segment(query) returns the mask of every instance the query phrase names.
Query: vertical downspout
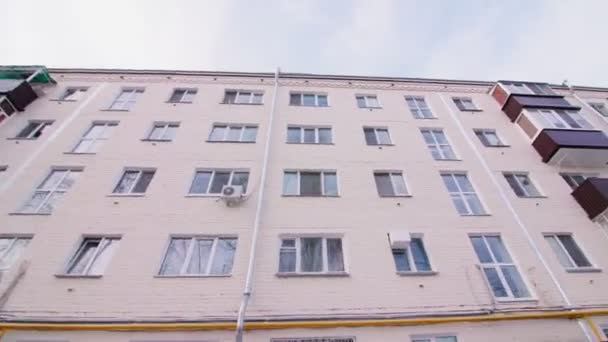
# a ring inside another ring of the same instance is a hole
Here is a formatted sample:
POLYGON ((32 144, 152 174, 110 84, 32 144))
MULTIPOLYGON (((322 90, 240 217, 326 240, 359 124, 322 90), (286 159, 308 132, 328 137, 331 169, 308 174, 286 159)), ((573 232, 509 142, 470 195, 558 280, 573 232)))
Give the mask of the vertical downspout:
MULTIPOLYGON (((496 188, 501 198, 505 203, 516 222, 523 232, 525 237, 543 266, 548 273, 552 281, 557 288, 562 298, 568 307, 572 306, 571 302, 566 294, 559 281, 549 266, 537 245, 534 241, 528 229, 513 206, 482 155, 473 142, 460 121, 442 94, 438 94, 450 115, 469 146, 473 151, 478 160, 496 188)), ((593 342, 593 340, 582 321, 579 318, 577 321, 586 337, 587 341, 593 342)))
POLYGON ((245 286, 242 299, 238 313, 236 331, 236 342, 243 342, 243 332, 245 316, 252 290, 252 281, 256 255, 256 250, 259 232, 265 189, 267 174, 267 170, 271 144, 272 132, 274 120, 280 70, 278 67, 275 72, 274 81, 274 87, 270 113, 269 117, 263 163, 260 181, 258 189, 259 189, 253 228, 245 286))

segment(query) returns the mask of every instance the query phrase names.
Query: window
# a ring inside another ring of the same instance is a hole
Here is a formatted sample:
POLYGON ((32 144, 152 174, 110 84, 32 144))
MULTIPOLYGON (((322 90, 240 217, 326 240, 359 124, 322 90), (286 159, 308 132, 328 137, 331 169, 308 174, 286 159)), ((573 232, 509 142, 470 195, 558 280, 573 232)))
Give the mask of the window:
POLYGON ((190 188, 189 194, 204 195, 220 194, 224 186, 228 185, 232 185, 234 186, 239 185, 243 187, 243 193, 246 193, 248 184, 249 172, 244 170, 197 170, 190 188))
POLYGON ((412 337, 412 342, 458 342, 457 337, 453 335, 432 335, 430 336, 422 336, 412 337))
POLYGON ((442 179, 449 193, 453 203, 459 214, 464 216, 469 215, 482 215, 486 214, 485 210, 466 174, 460 173, 441 173, 442 179))
POLYGON ((416 119, 431 119, 435 118, 430 108, 427 104, 425 98, 421 96, 405 96, 405 99, 412 114, 416 119))
POLYGON ((168 101, 170 103, 192 103, 195 95, 197 94, 197 89, 195 88, 175 88, 168 101))
POLYGON ((430 129, 421 129, 421 132, 429 150, 431 154, 435 160, 458 160, 445 134, 441 128, 436 128, 430 129))
POLYGON ((431 271, 430 263, 421 238, 419 237, 412 237, 408 248, 392 248, 392 252, 397 272, 426 272, 431 271))
POLYGON ((30 237, 12 237, 4 236, 0 238, 0 270, 7 270, 20 258, 31 239, 30 237))
POLYGON ((402 172, 392 171, 376 171, 374 173, 374 177, 378 194, 382 197, 408 196, 409 194, 406 184, 403 177, 402 172))
POLYGON ((0 186, 3 182, 5 175, 6 170, 7 172, 8 166, 4 165, 0 165, 0 186))
POLYGON ((84 275, 97 276, 102 275, 111 258, 118 246, 120 239, 115 237, 88 237, 83 239, 82 243, 74 255, 69 261, 64 274, 73 275, 84 275))
POLYGON ((545 239, 556 254, 561 265, 567 269, 578 269, 591 268, 592 265, 583 252, 574 240, 573 236, 570 234, 544 234, 545 239))
POLYGON ((143 140, 152 141, 171 141, 174 139, 177 130, 179 126, 179 123, 173 122, 174 123, 162 122, 155 122, 146 139, 143 140))
POLYGON ((555 95, 551 88, 546 84, 538 83, 511 82, 506 82, 502 81, 501 84, 504 85, 509 92, 513 94, 524 94, 547 95, 555 95))
POLYGON ((389 134, 388 128, 372 127, 365 127, 363 128, 366 144, 374 146, 377 145, 392 145, 391 138, 389 134))
POLYGON ((73 148, 72 153, 96 153, 104 142, 109 139, 110 135, 113 130, 118 124, 117 122, 94 122, 81 138, 77 145, 73 148))
POLYGON ((287 143, 306 144, 332 144, 332 131, 331 127, 300 126, 288 126, 287 131, 287 143))
POLYGON ((486 278, 488 284, 492 291, 494 296, 499 299, 507 299, 526 298, 531 296, 517 268, 511 258, 499 235, 473 235, 469 238, 478 257, 482 271, 486 278))
POLYGON ((518 197, 540 197, 542 196, 536 188, 526 173, 502 173, 510 186, 518 197))
POLYGON ((586 174, 570 173, 560 173, 560 175, 573 190, 575 189, 583 183, 586 179, 591 177, 595 177, 595 175, 586 174))
POLYGON ((257 125, 231 124, 214 124, 211 131, 208 141, 213 142, 255 142, 258 128, 257 125))
POLYGON ((155 169, 138 169, 130 168, 125 170, 120 180, 116 186, 113 191, 114 194, 144 194, 146 191, 155 173, 155 169))
POLYGON ((561 110, 539 109, 525 109, 532 114, 534 118, 540 121, 543 127, 550 128, 573 129, 588 129, 593 128, 583 117, 579 112, 561 110))
POLYGON ((223 103, 226 104, 262 104, 263 96, 263 92, 259 91, 241 90, 226 90, 225 93, 223 103))
POLYGON ((356 99, 358 107, 361 108, 381 108, 381 107, 378 100, 376 95, 356 95, 356 99))
POLYGON ((57 100, 62 101, 77 101, 83 98, 88 89, 87 87, 67 87, 57 100))
POLYGON ((203 276, 216 275, 229 275, 232 271, 237 242, 237 238, 229 237, 172 237, 168 247, 160 269, 159 274, 164 276, 189 275, 203 276))
POLYGON ((19 211, 21 213, 36 214, 50 214, 56 205, 58 200, 71 188, 82 169, 80 168, 57 168, 52 170, 42 183, 37 187, 32 196, 21 208, 19 211))
POLYGON ((355 338, 351 337, 315 337, 313 338, 275 338, 271 339, 271 342, 355 342, 355 338))
POLYGON ((301 106, 324 107, 328 107, 328 97, 326 94, 310 93, 290 93, 290 105, 295 106, 301 106))
POLYGON ((20 131, 15 138, 18 139, 36 139, 40 137, 43 133, 43 132, 48 126, 52 125, 53 121, 29 121, 27 126, 20 131))
POLYGON ((281 243, 279 261, 279 273, 324 273, 345 272, 345 268, 341 238, 327 237, 310 237, 281 238, 281 243))
POLYGON ((456 105, 460 111, 479 111, 481 110, 477 108, 470 97, 457 97, 457 98, 453 98, 453 101, 456 105))
POLYGON ((119 94, 115 99, 111 105, 110 104, 109 110, 120 110, 127 111, 131 109, 135 104, 139 96, 144 92, 144 88, 123 88, 119 94))
POLYGON ((474 131, 476 135, 483 145, 487 147, 503 147, 507 146, 500 138, 494 129, 475 129, 474 131))
POLYGON ((284 195, 302 196, 338 196, 337 175, 335 171, 284 171, 283 192, 284 195))
POLYGON ((594 110, 605 118, 608 118, 608 109, 604 103, 596 103, 590 102, 589 104, 594 110))

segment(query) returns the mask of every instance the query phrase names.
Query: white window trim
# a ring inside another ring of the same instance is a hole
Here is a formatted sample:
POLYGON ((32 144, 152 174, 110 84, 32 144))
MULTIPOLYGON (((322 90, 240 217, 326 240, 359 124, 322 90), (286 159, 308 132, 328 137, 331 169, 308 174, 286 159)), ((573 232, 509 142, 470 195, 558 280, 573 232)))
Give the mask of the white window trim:
POLYGON ((355 97, 358 108, 365 109, 381 109, 382 105, 379 100, 378 96, 375 94, 355 94, 355 97), (370 106, 368 98, 375 98, 377 103, 377 106, 370 106), (365 105, 364 107, 360 107, 358 101, 358 97, 363 97, 364 103, 365 101, 365 105))
MULTIPOLYGON (((451 201, 457 213, 461 216, 489 216, 491 215, 484 201, 478 192, 475 184, 469 176, 468 172, 464 171, 440 171, 440 176, 449 175, 453 178, 453 180, 459 190, 459 193, 451 192, 444 183, 444 187, 448 193, 451 201), (483 212, 481 213, 473 213, 469 204, 466 200, 465 194, 475 194, 477 198, 481 205, 483 212), (467 209, 468 213, 466 214, 462 214, 458 212, 454 203, 451 197, 452 194, 458 194, 464 203, 467 209), (468 192, 463 191, 455 178, 456 175, 464 175, 473 188, 472 192, 466 191, 468 192)), ((442 181, 443 184, 443 178, 442 181)))
POLYGON ((301 144, 324 145, 334 145, 333 138, 333 130, 331 126, 323 125, 288 125, 287 128, 286 144, 301 144), (330 134, 331 142, 327 143, 320 143, 319 132, 320 129, 330 129, 330 134), (289 129, 299 129, 300 133, 299 142, 290 142, 288 139, 289 129), (304 142, 304 133, 305 129, 314 129, 315 135, 315 142, 313 143, 308 142, 304 142))
POLYGON ((183 99, 189 94, 196 95, 198 92, 198 88, 189 88, 179 87, 173 89, 169 97, 166 102, 169 103, 173 103, 175 104, 180 103, 189 104, 194 102, 192 101, 184 101, 183 99), (171 101, 171 99, 176 91, 184 91, 184 93, 178 101, 171 101))
POLYGON ((80 137, 78 141, 73 146, 68 153, 73 154, 95 154, 98 152, 92 152, 88 151, 84 152, 77 152, 76 150, 84 140, 96 142, 99 141, 108 141, 110 137, 106 138, 101 137, 91 138, 86 138, 86 134, 87 134, 92 130, 94 126, 98 126, 103 125, 104 127, 104 134, 106 130, 112 130, 112 127, 116 127, 119 125, 119 121, 93 121, 85 131, 80 137))
POLYGON ((55 276, 60 277, 73 277, 77 278, 79 277, 86 278, 88 277, 93 278, 99 278, 103 276, 103 274, 90 274, 90 269, 99 256, 99 250, 104 240, 116 240, 120 241, 122 239, 122 235, 118 234, 104 235, 96 235, 86 234, 81 236, 77 243, 77 245, 73 248, 71 253, 61 269, 55 276), (85 267, 82 273, 77 274, 73 273, 68 273, 69 268, 71 268, 74 262, 79 255, 81 251, 84 246, 84 242, 90 239, 97 239, 101 240, 99 245, 95 249, 93 256, 89 261, 85 267))
POLYGON ((218 143, 216 142, 237 143, 255 143, 257 140, 257 132, 259 128, 258 124, 238 123, 221 123, 217 122, 212 124, 211 130, 207 139, 207 142, 218 143), (253 141, 243 141, 243 136, 246 128, 256 128, 256 139, 253 141), (221 126, 226 126, 223 136, 221 140, 212 140, 211 136, 215 128, 221 126), (229 132, 230 128, 240 128, 240 134, 238 140, 229 140, 227 139, 229 132))
MULTIPOLYGON (((428 249, 426 241, 423 233, 410 233, 410 239, 421 239, 423 247, 429 264, 430 270, 418 270, 416 265, 411 246, 411 241, 406 250, 407 254, 408 262, 410 266, 411 271, 403 271, 395 270, 398 275, 433 275, 438 274, 438 272, 434 265, 428 249)), ((390 244, 390 239, 389 241, 389 245, 391 252, 391 256, 394 264, 394 258, 393 251, 401 248, 393 248, 390 244)))
POLYGON ((109 106, 104 111, 130 111, 131 109, 125 108, 125 104, 133 102, 134 106, 137 102, 138 93, 144 94, 145 90, 145 87, 122 87, 119 91, 114 97, 112 101, 109 106), (122 94, 124 92, 128 92, 129 96, 122 104, 120 108, 113 108, 118 99, 122 94))
POLYGON ((343 234, 323 233, 321 234, 308 233, 304 234, 280 234, 278 243, 279 250, 276 268, 278 276, 296 276, 301 275, 305 276, 310 275, 317 275, 321 276, 326 275, 349 275, 349 270, 347 256, 346 240, 343 234), (301 238, 322 238, 322 248, 323 270, 319 272, 301 272, 301 238), (281 251, 284 247, 282 247, 282 240, 295 239, 295 247, 286 247, 284 248, 296 249, 296 261, 295 259, 296 268, 295 272, 279 272, 281 251), (344 265, 344 271, 328 271, 329 267, 328 258, 327 239, 341 239, 342 254, 342 258, 344 265))
POLYGON ((143 141, 160 142, 170 142, 174 140, 172 139, 165 138, 167 132, 170 127, 175 127, 176 129, 180 127, 180 122, 176 122, 156 121, 158 122, 153 122, 152 126, 147 133, 146 138, 142 139, 143 141), (161 138, 155 139, 151 137, 156 128, 162 129, 161 138))
POLYGON ((608 114, 608 104, 601 99, 587 99, 583 101, 587 103, 587 104, 597 116, 601 117, 604 121, 608 121, 608 115, 606 116, 602 115, 593 105, 603 105, 604 109, 608 114))
POLYGON ((329 97, 327 93, 321 92, 307 92, 293 91, 289 93, 289 105, 291 106, 302 107, 316 107, 321 108, 330 107, 329 97), (304 102, 304 95, 314 95, 315 99, 315 104, 313 105, 305 105, 304 102), (291 103, 291 99, 292 95, 298 95, 300 96, 300 100, 299 105, 292 105, 291 103), (320 106, 319 103, 319 96, 325 96, 327 105, 325 106, 320 106))
POLYGON ((70 173, 75 172, 83 172, 85 167, 79 166, 54 166, 50 168, 50 169, 38 183, 34 190, 32 191, 16 213, 16 214, 27 215, 49 215, 52 213, 41 213, 40 210, 48 201, 55 192, 66 194, 72 187, 65 189, 58 189, 58 187, 61 183, 70 173), (22 211, 23 206, 30 201, 37 192, 48 192, 48 193, 44 200, 38 206, 35 211, 22 211), (60 172, 67 171, 62 178, 58 181, 56 185, 51 188, 41 188, 42 184, 51 176, 51 174, 56 171, 60 172))
POLYGON ((388 169, 377 169, 373 171, 374 181, 375 184, 375 178, 376 174, 384 174, 388 173, 390 178, 391 186, 395 195, 382 195, 378 194, 380 198, 407 197, 412 197, 412 193, 408 183, 407 179, 402 170, 388 169), (393 180, 393 174, 401 177, 405 185, 406 193, 401 194, 397 194, 393 180))
MULTIPOLYGON (((590 256, 588 252, 575 236, 574 233, 568 232, 547 232, 543 234, 543 238, 550 237, 554 237, 561 249, 564 254, 565 254, 573 267, 565 267, 557 260, 557 263, 561 266, 568 272, 576 273, 577 272, 600 272, 601 270, 590 256), (561 240, 557 237, 561 235, 569 235, 572 239, 583 255, 587 260, 590 264, 590 266, 577 266, 576 263, 570 254, 561 241, 561 240)), ((550 246, 549 247, 557 259, 558 258, 558 257, 550 246)))
MULTIPOLYGON (((29 234, 0 234, 0 239, 10 239, 12 240, 5 250, 0 254, 0 260, 3 260, 6 256, 11 251, 18 239, 25 240, 29 240, 28 245, 35 235, 29 234)), ((5 271, 11 268, 14 264, 4 268, 0 267, 0 271, 5 271)), ((25 252, 19 255, 15 262, 16 264, 23 256, 25 252)), ((26 246, 24 249, 28 247, 26 246)))
POLYGON ((186 191, 186 197, 220 197, 222 193, 208 193, 211 187, 214 179, 217 172, 230 172, 230 176, 227 185, 232 185, 233 178, 235 173, 248 173, 248 178, 247 191, 244 196, 248 195, 250 188, 251 173, 250 169, 242 168, 196 168, 186 191), (197 173, 201 172, 212 172, 206 191, 203 193, 191 193, 190 191, 197 174, 197 173))
POLYGON ((465 97, 459 96, 461 97, 452 97, 452 101, 458 110, 462 112, 475 112, 482 111, 482 109, 478 107, 472 97, 465 97), (458 101, 463 105, 464 109, 460 109, 456 103, 456 101, 458 101), (464 105, 466 102, 470 102, 472 107, 473 108, 468 108, 464 105))
POLYGON ((405 95, 404 98, 406 105, 410 111, 411 114, 414 119, 419 120, 428 120, 437 119, 435 112, 428 101, 427 100, 426 96, 418 95, 405 95), (421 113, 423 109, 425 109, 420 107, 417 101, 417 99, 422 99, 422 101, 426 104, 427 108, 431 113, 431 117, 416 117, 412 111, 412 109, 407 101, 407 98, 413 98, 414 100, 415 105, 416 109, 421 113))
POLYGON ((538 299, 534 290, 531 286, 525 274, 521 272, 521 267, 515 256, 511 253, 511 249, 508 244, 500 233, 493 233, 472 233, 468 234, 473 252, 477 261, 477 265, 481 273, 484 282, 486 283, 490 296, 499 302, 512 302, 533 301, 537 301, 538 299), (529 297, 514 297, 509 285, 500 269, 501 266, 514 266, 519 274, 526 289, 528 291, 529 297), (484 265, 498 269, 497 273, 501 282, 507 293, 507 297, 496 297, 490 284, 483 270, 484 265), (499 237, 512 262, 508 263, 503 263, 495 262, 496 259, 492 250, 486 240, 486 237, 499 237), (494 261, 491 263, 482 263, 476 253, 472 244, 471 237, 482 237, 486 247, 494 261))
POLYGON ((418 334, 410 336, 410 341, 413 342, 428 340, 432 342, 436 342, 436 338, 448 337, 452 337, 456 338, 456 341, 458 341, 458 337, 456 333, 441 333, 437 334, 422 334, 418 335, 418 334))
POLYGON ((526 82, 522 82, 506 81, 504 82, 500 82, 500 84, 504 90, 506 90, 509 95, 513 94, 518 95, 527 95, 548 96, 556 96, 555 92, 550 88, 548 84, 542 83, 526 82), (535 93, 527 84, 535 84, 548 87, 551 93, 544 92, 540 94, 535 93), (511 85, 519 89, 524 91, 515 91, 515 92, 510 89, 511 85), (515 86, 515 84, 520 84, 520 86, 515 86))
MULTIPOLYGON (((567 130, 578 130, 582 131, 595 130, 596 128, 582 115, 582 111, 577 112, 581 117, 589 126, 588 128, 583 127, 579 128, 571 127, 569 123, 563 120, 554 110, 550 109, 538 109, 538 111, 531 111, 525 108, 524 108, 515 121, 518 122, 523 115, 532 122, 537 131, 531 138, 532 142, 539 136, 544 129, 567 130), (551 115, 551 117, 563 124, 566 127, 557 127, 553 125, 550 120, 545 119, 544 115, 551 115), (544 114, 541 114, 541 111, 544 111, 544 114)), ((563 110, 567 113, 573 112, 574 111, 563 110)))
POLYGON ((496 129, 486 128, 480 128, 476 129, 473 129, 474 133, 478 139, 477 134, 478 133, 479 133, 483 135, 487 141, 489 141, 487 138, 487 134, 494 134, 499 142, 501 143, 497 145, 486 145, 481 141, 480 141, 483 146, 486 147, 492 147, 490 148, 499 147, 510 147, 509 143, 504 139, 502 135, 500 135, 496 129))
POLYGON ((297 173, 297 194, 285 194, 282 188, 282 196, 287 197, 304 197, 308 198, 323 197, 340 197, 340 186, 339 182, 338 173, 336 170, 326 169, 321 170, 317 169, 283 169, 283 183, 284 181, 285 173, 297 173), (320 173, 321 183, 321 195, 302 195, 301 192, 301 176, 300 176, 302 172, 307 173, 320 173), (334 173, 336 178, 336 195, 327 195, 325 191, 325 173, 334 173))
POLYGON ((150 183, 145 193, 132 193, 132 189, 133 190, 137 184, 143 172, 148 171, 153 171, 155 177, 157 169, 149 167, 125 167, 122 171, 118 176, 113 185, 111 193, 107 196, 114 197, 143 197, 147 193, 150 183), (138 175, 136 179, 130 187, 129 191, 121 193, 114 192, 117 187, 120 183, 125 173, 131 171, 139 171, 138 175))
POLYGON ((206 278, 221 277, 231 277, 233 273, 236 260, 236 249, 235 251, 232 268, 230 273, 222 274, 210 274, 211 266, 216 257, 216 252, 218 241, 221 239, 235 239, 238 247, 238 235, 214 235, 180 234, 171 234, 165 245, 164 251, 161 257, 159 266, 154 277, 159 278, 195 278, 202 277, 206 278), (172 239, 190 239, 187 252, 180 270, 180 274, 166 275, 161 274, 162 268, 167 256, 172 239), (209 240, 213 239, 213 243, 210 252, 210 256, 206 268, 206 273, 202 274, 196 273, 186 273, 192 255, 195 243, 192 243, 196 240, 209 240))
POLYGON ((250 105, 264 105, 264 91, 260 90, 235 89, 225 89, 221 103, 224 104, 250 105), (226 102, 225 100, 227 92, 236 92, 234 102, 226 102), (238 101, 241 93, 251 93, 247 102, 242 102, 238 101), (254 101, 255 95, 261 95, 261 103, 255 103, 254 101))
POLYGON ((10 138, 10 139, 15 140, 35 140, 39 138, 35 137, 34 136, 34 135, 45 128, 54 124, 54 120, 28 120, 26 126, 21 128, 14 138, 10 138), (19 137, 20 133, 27 128, 30 124, 35 124, 38 126, 33 130, 25 137, 19 137))
POLYGON ((76 102, 82 100, 82 98, 74 99, 66 99, 64 98, 70 89, 71 90, 77 90, 78 92, 82 92, 84 93, 88 91, 90 87, 86 86, 66 86, 56 98, 50 100, 52 101, 67 102, 76 102))
POLYGON ((396 144, 393 142, 393 138, 391 135, 389 128, 386 126, 363 126, 364 140, 365 141, 367 146, 393 146, 396 144), (376 142, 376 144, 370 145, 368 145, 366 140, 365 137, 365 129, 369 129, 373 130, 376 142), (380 143, 380 141, 378 131, 381 130, 386 130, 387 135, 389 138, 390 142, 388 143, 380 143))
POLYGON ((460 157, 451 140, 448 135, 443 128, 439 127, 420 127, 420 131, 422 136, 423 141, 427 147, 427 151, 428 150, 433 160, 442 161, 461 161, 460 157), (454 158, 446 158, 442 149, 441 150, 441 146, 449 146, 454 155, 454 158), (434 144, 427 143, 423 133, 425 131, 429 131, 433 139, 434 144), (442 158, 438 159, 435 159, 430 148, 433 145, 438 151, 442 158), (439 142, 435 135, 439 131, 444 137, 447 143, 439 143, 439 142))
POLYGON ((521 198, 545 198, 548 197, 544 195, 544 192, 530 176, 529 172, 517 171, 503 171, 503 177, 507 183, 507 185, 512 191, 516 197, 521 198), (517 176, 525 176, 532 185, 537 191, 539 195, 530 195, 517 176), (514 178, 520 189, 526 196, 518 196, 515 192, 511 187, 506 178, 507 175, 512 175, 514 178))

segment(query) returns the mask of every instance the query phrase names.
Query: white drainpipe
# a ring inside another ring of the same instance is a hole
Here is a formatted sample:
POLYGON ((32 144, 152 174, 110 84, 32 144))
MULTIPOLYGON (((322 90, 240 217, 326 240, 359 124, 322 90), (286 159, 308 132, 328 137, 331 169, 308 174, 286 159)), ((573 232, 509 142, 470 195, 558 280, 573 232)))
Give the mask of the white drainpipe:
POLYGON ((270 151, 273 125, 274 120, 278 87, 280 70, 278 67, 275 72, 274 81, 274 88, 270 114, 268 124, 264 154, 263 165, 259 186, 259 190, 253 228, 248 266, 244 291, 237 318, 236 335, 236 342, 243 342, 243 331, 246 312, 252 291, 252 281, 256 255, 256 248, 258 239, 265 189, 267 174, 267 170, 270 151))

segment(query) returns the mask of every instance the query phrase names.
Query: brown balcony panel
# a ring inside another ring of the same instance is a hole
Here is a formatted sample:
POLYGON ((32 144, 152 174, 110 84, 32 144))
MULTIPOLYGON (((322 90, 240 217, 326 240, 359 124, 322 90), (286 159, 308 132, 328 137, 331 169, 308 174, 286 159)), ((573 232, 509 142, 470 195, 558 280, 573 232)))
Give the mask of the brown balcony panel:
POLYGON ((576 189, 572 193, 573 196, 580 205, 585 211, 591 219, 593 219, 605 211, 608 207, 608 179, 604 178, 589 178, 576 189))
POLYGON ((560 96, 519 95, 518 95, 511 95, 502 109, 512 121, 515 121, 521 112, 523 108, 540 108, 553 109, 576 110, 580 110, 580 107, 572 105, 564 98, 560 96))
POLYGON ((576 166, 599 167, 605 166, 608 162, 608 138, 602 131, 592 130, 573 130, 551 129, 543 129, 538 135, 533 143, 534 147, 542 157, 543 162, 547 163, 558 164, 564 166, 576 166))
POLYGON ((25 110, 26 106, 38 98, 38 96, 32 87, 27 81, 23 80, 4 79, 0 79, 0 95, 5 95, 11 102, 17 110, 21 111, 25 110))

